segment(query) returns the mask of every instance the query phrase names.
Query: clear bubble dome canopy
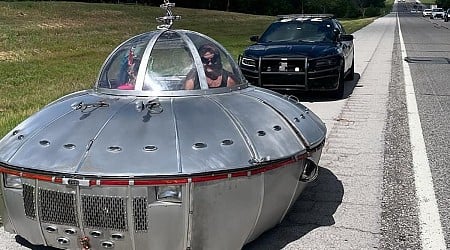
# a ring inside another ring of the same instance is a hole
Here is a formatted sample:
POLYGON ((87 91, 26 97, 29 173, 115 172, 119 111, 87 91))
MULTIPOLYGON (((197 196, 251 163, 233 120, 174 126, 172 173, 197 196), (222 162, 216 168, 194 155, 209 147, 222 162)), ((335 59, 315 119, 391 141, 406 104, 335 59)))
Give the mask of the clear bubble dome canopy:
POLYGON ((227 92, 233 89, 246 87, 247 82, 242 75, 238 66, 226 49, 210 37, 193 31, 163 29, 138 35, 126 41, 117 47, 109 56, 103 65, 96 83, 96 89, 100 92, 107 92, 120 95, 148 95, 171 96, 197 94, 206 90, 215 89, 214 93, 221 92, 227 92))

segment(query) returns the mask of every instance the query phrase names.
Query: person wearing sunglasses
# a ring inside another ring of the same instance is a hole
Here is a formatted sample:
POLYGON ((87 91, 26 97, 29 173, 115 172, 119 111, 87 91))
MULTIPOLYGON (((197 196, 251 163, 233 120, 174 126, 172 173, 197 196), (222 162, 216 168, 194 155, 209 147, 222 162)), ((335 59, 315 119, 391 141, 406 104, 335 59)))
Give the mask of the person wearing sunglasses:
MULTIPOLYGON (((230 87, 236 84, 235 76, 230 72, 224 69, 223 68, 219 50, 214 46, 210 44, 204 44, 198 50, 204 67, 207 83, 209 88, 230 87)), ((196 89, 200 89, 197 71, 193 70, 187 75, 184 85, 184 89, 189 90, 196 89)))

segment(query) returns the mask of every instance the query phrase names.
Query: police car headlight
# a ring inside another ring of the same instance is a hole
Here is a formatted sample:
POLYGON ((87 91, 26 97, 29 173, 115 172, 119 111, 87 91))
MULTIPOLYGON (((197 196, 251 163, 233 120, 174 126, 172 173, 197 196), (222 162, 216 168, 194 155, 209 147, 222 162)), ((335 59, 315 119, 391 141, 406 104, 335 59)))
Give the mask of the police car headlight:
POLYGON ((170 202, 174 202, 181 203, 182 201, 182 197, 181 186, 177 185, 178 186, 160 186, 156 187, 157 200, 159 201, 170 202))
POLYGON ((338 58, 327 58, 325 59, 320 59, 316 61, 315 66, 316 68, 320 68, 333 66, 337 66, 339 63, 339 62, 338 58))
POLYGON ((4 184, 6 188, 22 189, 22 181, 21 177, 15 175, 5 174, 4 175, 4 184))
POLYGON ((253 68, 256 68, 256 60, 255 60, 251 58, 246 57, 242 57, 241 62, 242 65, 245 66, 253 68))

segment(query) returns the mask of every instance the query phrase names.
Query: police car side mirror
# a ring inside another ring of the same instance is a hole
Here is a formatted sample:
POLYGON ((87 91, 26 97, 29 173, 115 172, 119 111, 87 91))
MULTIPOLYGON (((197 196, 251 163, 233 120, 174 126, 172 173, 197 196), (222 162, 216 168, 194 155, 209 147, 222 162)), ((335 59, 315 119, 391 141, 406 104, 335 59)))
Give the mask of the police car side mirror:
POLYGON ((254 42, 258 42, 259 38, 259 36, 255 35, 250 37, 250 41, 254 42))
POLYGON ((340 38, 341 41, 350 41, 354 40, 354 36, 353 35, 349 35, 345 34, 347 35, 341 35, 340 38))

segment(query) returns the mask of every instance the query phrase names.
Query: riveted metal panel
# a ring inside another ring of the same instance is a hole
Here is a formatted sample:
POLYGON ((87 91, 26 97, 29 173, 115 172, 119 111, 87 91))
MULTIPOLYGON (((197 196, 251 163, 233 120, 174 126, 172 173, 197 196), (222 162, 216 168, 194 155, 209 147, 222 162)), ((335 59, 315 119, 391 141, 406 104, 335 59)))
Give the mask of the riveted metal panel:
POLYGON ((263 195, 264 182, 263 175, 244 176, 237 178, 201 183, 195 183, 192 194, 194 198, 192 219, 193 217, 192 249, 216 249, 218 245, 222 249, 240 249, 252 232, 259 217, 263 195))
POLYGON ((268 160, 282 159, 305 150, 301 140, 282 115, 275 110, 269 105, 260 101, 256 98, 246 95, 239 95, 239 97, 231 95, 218 95, 213 98, 222 105, 232 116, 236 118, 245 130, 246 134, 254 145, 257 153, 257 158, 268 160))
POLYGON ((257 237, 269 228, 271 228, 278 224, 293 203, 292 203, 299 180, 300 174, 304 166, 304 161, 298 161, 272 171, 266 172, 260 177, 263 178, 264 186, 262 191, 263 197, 258 220, 254 230, 248 240, 251 241, 257 237))
POLYGON ((265 89, 255 88, 255 91, 249 91, 244 94, 246 94, 263 100, 269 104, 281 114, 285 117, 285 119, 295 127, 297 131, 305 141, 307 147, 314 147, 320 144, 325 139, 326 133, 326 129, 325 125, 315 113, 304 106, 295 98, 291 99, 287 96, 282 96, 281 94, 265 89))
POLYGON ((77 172, 77 166, 83 157, 87 147, 112 114, 113 115, 124 102, 117 102, 113 99, 106 100, 96 95, 86 95, 57 104, 58 106, 66 108, 67 113, 59 118, 52 117, 42 117, 48 121, 43 128, 35 133, 26 142, 16 153, 9 163, 16 166, 31 166, 35 169, 42 170, 69 173, 77 172), (75 102, 82 102, 88 104, 98 103, 102 101, 109 103, 108 107, 89 108, 85 110, 72 110, 71 104, 75 102))
POLYGON ((176 125, 173 117, 171 99, 162 99, 158 100, 161 109, 152 111, 145 109, 140 112, 136 110, 136 102, 147 102, 151 99, 140 99, 130 102, 122 107, 101 131, 91 147, 84 162, 80 167, 79 172, 86 174, 109 173, 108 175, 118 175, 125 176, 132 175, 136 176, 143 175, 168 175, 178 173, 176 125))
MULTIPOLYGON (((190 99, 177 99, 174 105, 174 112, 177 123, 179 141, 180 147, 181 162, 183 169, 183 173, 196 173, 230 169, 249 166, 249 162, 252 158, 252 153, 238 126, 224 109, 214 101, 205 97, 199 97, 190 99)), ((234 96, 237 100, 241 97, 234 96)), ((236 108, 246 109, 241 106, 236 108)))
POLYGON ((54 102, 55 106, 50 104, 18 125, 1 139, 0 140, 0 161, 7 162, 16 152, 22 146, 37 133, 54 120, 71 111, 70 105, 81 98, 89 92, 84 91, 69 95, 71 99, 67 100, 69 97, 63 98, 54 102))

